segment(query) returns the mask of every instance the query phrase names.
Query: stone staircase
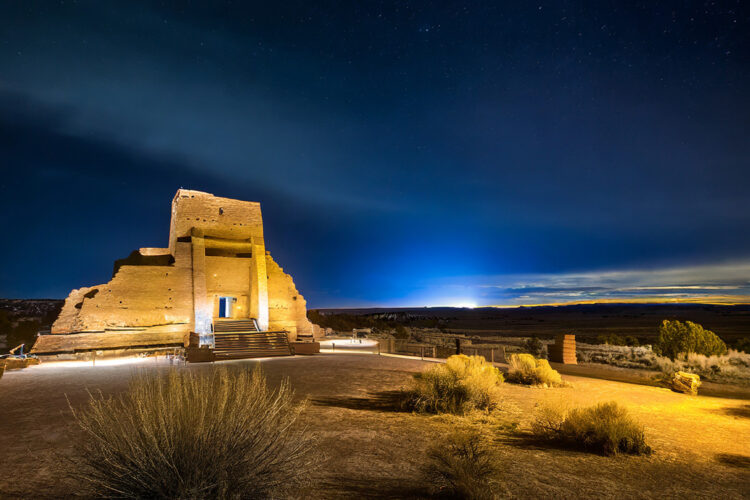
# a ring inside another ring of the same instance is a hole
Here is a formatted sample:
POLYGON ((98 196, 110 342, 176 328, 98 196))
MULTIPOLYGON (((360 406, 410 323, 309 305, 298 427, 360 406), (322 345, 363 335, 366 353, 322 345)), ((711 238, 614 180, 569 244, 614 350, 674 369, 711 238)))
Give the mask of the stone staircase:
POLYGON ((239 359, 275 356, 291 356, 291 351, 288 339, 287 333, 283 331, 273 332, 260 332, 255 319, 233 320, 217 320, 214 325, 214 344, 213 353, 216 360, 239 359))

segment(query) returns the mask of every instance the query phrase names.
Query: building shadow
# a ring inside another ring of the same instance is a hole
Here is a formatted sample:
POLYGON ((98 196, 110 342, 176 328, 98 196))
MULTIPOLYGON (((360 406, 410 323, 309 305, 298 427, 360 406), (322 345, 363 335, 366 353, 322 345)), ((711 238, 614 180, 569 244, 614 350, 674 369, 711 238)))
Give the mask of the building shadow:
POLYGON ((404 404, 405 398, 404 392, 399 390, 392 390, 390 391, 384 391, 368 393, 368 397, 328 397, 312 398, 311 402, 316 405, 357 410, 389 412, 407 412, 404 404))
POLYGON ((711 410, 712 412, 735 417, 746 418, 750 418, 750 404, 744 404, 746 405, 726 407, 714 410, 711 410))
POLYGON ((729 415, 739 417, 750 418, 750 404, 746 404, 738 407, 729 407, 725 409, 725 413, 729 415))
POLYGON ((739 468, 750 469, 750 457, 742 455, 736 454, 722 453, 716 455, 717 461, 723 464, 739 468))

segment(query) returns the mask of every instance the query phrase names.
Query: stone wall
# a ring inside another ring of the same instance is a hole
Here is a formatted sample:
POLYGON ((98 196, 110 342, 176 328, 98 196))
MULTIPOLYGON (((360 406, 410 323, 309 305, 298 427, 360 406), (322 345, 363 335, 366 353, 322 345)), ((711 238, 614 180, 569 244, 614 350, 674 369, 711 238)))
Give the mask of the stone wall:
POLYGON ((51 328, 52 334, 62 334, 89 331, 102 331, 107 328, 126 327, 138 327, 173 324, 191 324, 193 311, 190 243, 179 243, 176 247, 175 264, 168 266, 142 265, 138 266, 122 265, 110 282, 105 284, 73 290, 66 300, 60 315, 51 328))
POLYGON ((233 305, 232 312, 234 318, 250 318, 249 304, 251 276, 250 277, 252 260, 248 258, 238 258, 214 256, 206 256, 206 288, 209 299, 213 304, 212 318, 216 318, 219 313, 219 296, 231 296, 237 298, 237 302, 233 305))
POLYGON ((236 200, 214 196, 208 193, 180 189, 173 199, 169 243, 170 250, 172 250, 177 239, 190 236, 194 230, 201 231, 205 236, 231 239, 236 240, 251 240, 255 243, 262 243, 263 233, 262 217, 259 203, 236 200))
POLYGON ((266 259, 266 267, 268 278, 269 315, 269 330, 286 330, 290 332, 290 341, 296 340, 298 334, 312 335, 312 324, 306 317, 306 301, 296 288, 291 276, 285 273, 268 253, 266 259))

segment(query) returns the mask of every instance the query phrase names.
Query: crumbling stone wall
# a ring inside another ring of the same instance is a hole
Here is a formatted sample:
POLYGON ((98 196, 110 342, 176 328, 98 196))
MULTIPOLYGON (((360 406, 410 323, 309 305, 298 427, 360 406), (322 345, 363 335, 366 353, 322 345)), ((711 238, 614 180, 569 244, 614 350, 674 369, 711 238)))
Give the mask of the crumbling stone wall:
POLYGON ((295 340, 298 334, 311 335, 314 327, 306 318, 306 303, 289 275, 284 272, 265 250, 260 203, 216 197, 208 193, 180 189, 174 197, 168 248, 143 248, 116 262, 112 279, 106 284, 73 290, 66 300, 61 313, 51 328, 55 337, 38 341, 39 346, 46 345, 46 351, 108 345, 111 349, 122 345, 135 346, 141 337, 146 344, 172 345, 182 331, 186 340, 190 333, 210 334, 212 319, 218 315, 219 296, 236 297, 233 318, 256 318, 261 329, 290 331, 290 340, 295 340), (61 338, 63 334, 72 334, 67 343, 61 338))
POLYGON ((106 328, 151 326, 173 324, 185 324, 188 329, 193 312, 192 301, 192 281, 190 269, 190 244, 181 243, 176 246, 175 264, 168 266, 140 265, 122 265, 110 282, 101 285, 73 290, 66 300, 60 315, 51 328, 52 334, 61 334, 86 331, 100 331, 106 328))
POLYGON ((178 239, 188 237, 196 230, 205 236, 238 240, 247 240, 257 244, 262 243, 263 233, 263 225, 260 204, 256 202, 251 202, 219 197, 204 192, 180 189, 173 200, 169 242, 171 251, 178 239))
POLYGON ((291 276, 285 273, 281 267, 274 261, 270 254, 266 254, 266 266, 268 278, 269 313, 269 330, 286 330, 290 332, 290 340, 295 340, 299 334, 308 335, 313 333, 313 324, 307 319, 306 310, 306 301, 296 288, 291 276))

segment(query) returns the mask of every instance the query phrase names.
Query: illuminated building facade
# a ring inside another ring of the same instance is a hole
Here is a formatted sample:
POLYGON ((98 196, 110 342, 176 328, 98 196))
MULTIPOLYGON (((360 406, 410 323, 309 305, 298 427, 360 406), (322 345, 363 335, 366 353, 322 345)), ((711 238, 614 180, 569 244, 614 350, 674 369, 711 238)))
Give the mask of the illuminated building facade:
POLYGON ((202 345, 211 344, 215 323, 224 320, 253 320, 260 331, 286 331, 290 341, 313 335, 313 326, 306 317, 306 302, 291 279, 266 251, 260 204, 214 196, 204 192, 180 189, 173 198, 168 248, 142 248, 115 262, 113 278, 106 284, 76 289, 70 293, 49 335, 39 336, 33 350, 36 354, 139 347, 189 345, 192 332, 202 345))

